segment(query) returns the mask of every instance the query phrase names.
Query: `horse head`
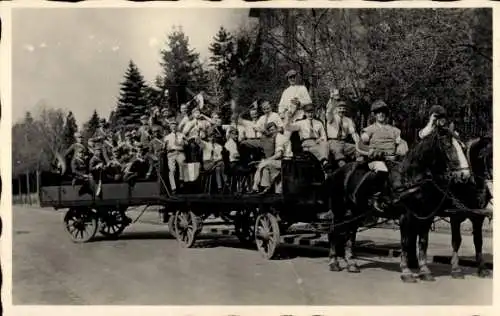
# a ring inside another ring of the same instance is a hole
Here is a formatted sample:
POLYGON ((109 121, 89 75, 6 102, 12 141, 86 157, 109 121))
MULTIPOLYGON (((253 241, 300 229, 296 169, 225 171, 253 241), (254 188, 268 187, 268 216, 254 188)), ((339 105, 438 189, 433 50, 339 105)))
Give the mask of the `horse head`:
POLYGON ((452 182, 457 183, 466 183, 471 177, 471 170, 469 162, 459 140, 453 132, 446 128, 437 128, 429 135, 420 141, 405 157, 401 165, 402 173, 408 178, 418 178, 426 175, 430 175, 434 178, 447 179, 452 182))

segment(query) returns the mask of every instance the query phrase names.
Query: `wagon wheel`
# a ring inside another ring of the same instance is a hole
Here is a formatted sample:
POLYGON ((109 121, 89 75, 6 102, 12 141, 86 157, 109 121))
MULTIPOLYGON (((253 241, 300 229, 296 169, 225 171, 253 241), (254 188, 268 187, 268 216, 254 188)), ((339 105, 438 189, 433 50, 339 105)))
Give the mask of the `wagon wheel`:
POLYGON ((235 228, 235 234, 242 244, 247 245, 252 245, 255 240, 255 226, 251 224, 255 222, 255 212, 251 211, 244 214, 238 213, 234 222, 235 228))
POLYGON ((190 248, 194 243, 196 236, 199 232, 199 222, 194 213, 190 211, 189 212, 183 211, 176 211, 174 218, 174 234, 176 238, 180 244, 183 248, 190 248))
POLYGON ((258 216, 256 220, 255 229, 255 239, 257 247, 262 256, 267 259, 272 259, 278 246, 280 242, 280 231, 278 221, 276 217, 270 213, 265 213, 258 216))
POLYGON ((104 214, 101 218, 101 220, 99 232, 106 237, 110 238, 114 238, 119 236, 124 230, 128 226, 129 222, 126 217, 124 209, 119 209, 114 208, 104 214))
POLYGON ((64 218, 65 226, 66 231, 68 232, 72 241, 76 243, 84 243, 89 241, 96 235, 98 227, 98 218, 96 213, 92 210, 88 208, 70 208, 66 213, 64 218))

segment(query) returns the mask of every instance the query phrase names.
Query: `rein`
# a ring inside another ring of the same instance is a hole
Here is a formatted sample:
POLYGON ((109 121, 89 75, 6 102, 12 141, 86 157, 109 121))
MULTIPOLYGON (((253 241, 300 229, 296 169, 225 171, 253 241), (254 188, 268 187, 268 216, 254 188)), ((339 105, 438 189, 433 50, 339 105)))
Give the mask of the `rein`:
POLYGON ((452 178, 450 177, 448 181, 446 192, 439 187, 436 182, 432 179, 428 179, 421 181, 422 182, 418 185, 421 185, 426 182, 432 182, 433 185, 442 193, 443 193, 443 197, 439 203, 429 215, 425 216, 420 216, 416 214, 416 213, 403 202, 401 202, 401 203, 406 210, 413 216, 417 219, 420 220, 427 220, 431 218, 436 216, 436 215, 440 210, 446 199, 447 198, 451 198, 451 195, 450 190, 452 182, 452 178))

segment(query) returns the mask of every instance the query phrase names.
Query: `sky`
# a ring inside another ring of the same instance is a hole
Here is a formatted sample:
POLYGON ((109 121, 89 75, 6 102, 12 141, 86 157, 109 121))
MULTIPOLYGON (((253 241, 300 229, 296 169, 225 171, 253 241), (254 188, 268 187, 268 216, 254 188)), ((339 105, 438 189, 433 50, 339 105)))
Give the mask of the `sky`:
POLYGON ((35 112, 42 106, 62 109, 73 112, 79 125, 89 118, 95 108, 99 115, 106 118, 115 107, 121 81, 126 70, 129 60, 134 60, 147 81, 151 82, 160 72, 160 49, 166 47, 166 37, 178 25, 189 38, 190 46, 199 53, 202 61, 209 58, 208 47, 221 25, 230 30, 252 23, 248 15, 248 9, 234 9, 132 8, 97 9, 91 8, 40 8, 38 9, 14 9, 12 14, 12 96, 13 106, 12 117, 13 123, 22 119, 27 111, 35 112))

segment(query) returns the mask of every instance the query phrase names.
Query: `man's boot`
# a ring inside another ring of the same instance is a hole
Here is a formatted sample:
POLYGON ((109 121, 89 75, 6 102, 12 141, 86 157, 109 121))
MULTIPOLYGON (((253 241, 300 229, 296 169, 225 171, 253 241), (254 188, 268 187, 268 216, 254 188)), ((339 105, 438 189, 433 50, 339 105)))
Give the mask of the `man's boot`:
POLYGON ((384 212, 384 211, 390 203, 387 196, 386 183, 386 174, 382 172, 375 172, 374 179, 372 183, 375 191, 372 197, 373 205, 374 209, 380 212, 384 212))

